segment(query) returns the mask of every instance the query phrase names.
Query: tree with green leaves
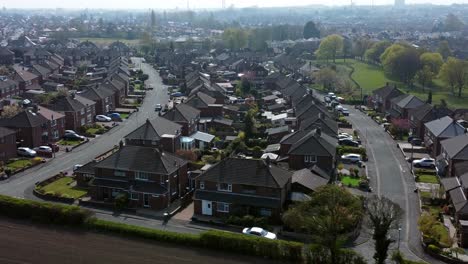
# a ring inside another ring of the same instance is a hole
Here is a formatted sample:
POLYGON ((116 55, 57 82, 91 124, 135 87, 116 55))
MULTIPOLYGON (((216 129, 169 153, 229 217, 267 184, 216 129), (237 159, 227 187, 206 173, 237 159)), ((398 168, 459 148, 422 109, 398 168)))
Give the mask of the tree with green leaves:
POLYGON ((315 77, 317 83, 322 84, 323 88, 328 91, 335 90, 334 88, 338 80, 337 74, 336 71, 328 67, 319 70, 318 72, 314 73, 314 77, 315 77))
POLYGON ((384 196, 376 196, 374 195, 367 200, 367 219, 370 226, 373 230, 373 238, 375 242, 375 252, 373 257, 377 264, 384 264, 386 259, 387 259, 389 246, 395 241, 388 235, 392 229, 397 229, 403 213, 403 211, 400 206, 384 196))
POLYGON ((321 263, 341 263, 340 258, 341 249, 345 240, 345 234, 357 228, 363 216, 363 208, 361 200, 344 188, 334 185, 326 185, 316 190, 311 196, 311 200, 299 203, 284 213, 283 220, 286 225, 298 231, 305 232, 313 237, 313 241, 325 248, 327 252, 328 260, 321 263))
POLYGON ((445 63, 442 66, 439 73, 439 78, 441 78, 445 83, 451 87, 453 93, 455 93, 455 88, 458 88, 458 96, 461 97, 463 88, 468 81, 468 62, 453 57, 449 57, 445 63))
POLYGON ((391 46, 391 43, 388 41, 381 41, 373 44, 372 44, 371 48, 367 49, 364 56, 365 56, 366 60, 367 60, 374 63, 381 63, 380 58, 380 57, 384 52, 387 48, 391 46))
POLYGON ((246 47, 248 38, 248 34, 245 30, 238 28, 228 28, 223 32, 222 39, 224 43, 229 49, 234 50, 238 50, 246 47))
POLYGON ((246 138, 249 139, 253 137, 256 131, 255 124, 255 112, 250 110, 246 113, 246 114, 244 118, 244 130, 246 138))
POLYGON ((425 87, 432 82, 433 78, 434 78, 435 74, 431 71, 430 66, 426 65, 423 68, 416 73, 415 78, 421 85, 424 92, 425 87))
POLYGON ((440 68, 444 62, 441 54, 437 52, 426 52, 420 55, 421 64, 424 68, 424 66, 428 66, 430 71, 435 75, 439 74, 440 68))
POLYGON ((361 60, 363 60, 366 51, 375 43, 368 38, 362 37, 360 38, 359 38, 354 41, 352 51, 353 49, 353 55, 361 60))
POLYGON ((318 58, 321 59, 326 59, 327 61, 331 58, 335 64, 336 57, 342 52, 343 48, 343 39, 344 38, 339 35, 335 34, 328 36, 322 40, 319 46, 319 47, 315 53, 318 58))
POLYGON ((344 38, 343 43, 343 52, 342 50, 344 62, 346 62, 346 58, 350 56, 352 53, 352 44, 353 46, 351 39, 347 38, 344 38))
POLYGON ((317 27, 315 23, 312 21, 310 21, 305 24, 303 32, 303 36, 305 39, 314 38, 319 38, 320 36, 320 31, 317 27))
POLYGON ((394 44, 387 48, 380 58, 382 62, 384 70, 386 74, 395 78, 405 83, 410 84, 418 70, 420 69, 420 60, 418 51, 414 48, 406 44, 399 44, 394 44))
POLYGON ((432 91, 430 90, 429 89, 428 96, 426 103, 431 104, 432 104, 432 91))
POLYGON ((452 54, 451 49, 450 49, 448 41, 444 40, 439 43, 439 44, 437 52, 441 54, 444 60, 453 55, 452 54))

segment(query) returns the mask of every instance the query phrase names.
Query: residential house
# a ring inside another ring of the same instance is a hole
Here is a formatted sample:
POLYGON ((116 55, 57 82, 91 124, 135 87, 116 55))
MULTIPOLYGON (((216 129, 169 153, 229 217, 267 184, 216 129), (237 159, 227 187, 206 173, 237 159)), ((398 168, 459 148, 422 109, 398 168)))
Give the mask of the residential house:
POLYGON ((14 52, 5 47, 1 47, 0 50, 0 64, 3 65, 12 65, 14 62, 14 52))
POLYGON ((326 134, 321 132, 321 129, 316 129, 314 130, 299 130, 284 137, 280 142, 281 146, 280 153, 281 157, 288 157, 290 170, 291 169, 297 170, 305 168, 310 168, 315 165, 326 172, 332 174, 336 164, 336 148, 338 144, 338 140, 326 134))
POLYGON ((187 104, 179 104, 164 114, 163 117, 178 124, 182 125, 182 135, 187 137, 199 130, 198 129, 198 124, 200 120, 200 111, 187 104))
POLYGON ((402 119, 408 119, 408 115, 409 111, 417 108, 425 104, 425 102, 413 95, 405 94, 403 94, 397 97, 396 97, 391 100, 391 108, 388 112, 388 114, 391 118, 402 119))
POLYGON ((310 199, 310 194, 314 193, 319 188, 328 184, 329 183, 329 179, 325 177, 321 176, 320 168, 319 170, 316 166, 312 169, 305 168, 300 170, 295 171, 292 176, 292 186, 291 201, 302 201, 310 199))
POLYGON ((35 147, 49 143, 49 131, 47 126, 48 120, 44 117, 36 112, 29 110, 25 110, 12 117, 8 118, 0 118, 0 126, 8 128, 12 130, 16 131, 16 137, 23 147, 35 147))
POLYGON ((0 79, 0 99, 7 99, 11 98, 15 96, 19 96, 20 92, 18 82, 5 78, 4 79, 0 79))
POLYGON ((425 131, 424 141, 425 145, 429 150, 432 157, 437 157, 441 152, 441 141, 461 135, 465 134, 465 128, 461 125, 455 120, 448 116, 438 119, 432 121, 425 124, 425 131))
MULTIPOLYGON (((468 160, 468 134, 465 134, 447 139, 440 142, 441 148, 441 155, 437 159, 437 167, 439 174, 450 177, 455 176, 459 176, 467 172, 468 160)), ((468 184, 468 181, 465 182, 468 184)))
POLYGON ((322 132, 332 137, 336 137, 338 133, 338 123, 334 120, 320 113, 318 115, 306 117, 302 120, 301 121, 299 127, 302 130, 312 130, 318 128, 320 128, 322 132))
POLYGON ((75 94, 73 94, 69 96, 61 96, 57 98, 47 106, 54 111, 61 113, 65 115, 65 129, 77 131, 81 127, 85 125, 89 125, 94 124, 94 118, 96 114, 95 104, 97 104, 93 101, 75 94))
POLYGON ((384 113, 391 109, 391 100, 395 98, 404 94, 402 91, 397 88, 396 89, 396 85, 390 85, 388 82, 385 86, 375 90, 372 93, 372 100, 371 102, 374 109, 379 112, 384 113))
POLYGON ((266 131, 268 143, 272 144, 275 143, 279 143, 280 140, 285 136, 290 133, 290 131, 289 126, 285 125, 285 126, 276 127, 267 129, 266 131))
POLYGON ((216 99, 202 92, 197 92, 197 93, 188 98, 185 104, 189 105, 194 108, 198 109, 200 112, 200 117, 212 117, 223 116, 223 105, 221 104, 216 104, 216 99))
POLYGON ((36 75, 22 68, 15 68, 15 73, 13 79, 18 82, 19 86, 20 92, 23 93, 29 90, 41 90, 39 76, 36 75))
POLYGON ((51 142, 56 142, 60 140, 63 136, 65 132, 66 121, 65 120, 65 115, 61 113, 53 111, 42 106, 38 108, 37 113, 41 115, 47 119, 47 126, 48 130, 47 134, 48 136, 48 140, 51 142))
POLYGON ((176 123, 161 117, 157 117, 151 120, 147 119, 145 123, 124 137, 126 145, 147 146, 158 148, 162 148, 165 152, 166 151, 174 153, 180 148, 180 141, 182 126, 176 123))
POLYGON ((49 78, 52 73, 52 72, 50 69, 39 64, 33 64, 31 68, 31 72, 39 77, 39 82, 40 84, 44 84, 49 78))
POLYGON ((94 177, 90 182, 90 193, 93 200, 112 203, 119 194, 124 194, 128 195, 129 201, 128 207, 135 208, 147 208, 153 210, 162 210, 170 206, 171 203, 185 194, 188 190, 187 161, 171 153, 163 151, 158 148, 146 146, 140 146, 128 145, 122 147, 116 152, 94 165, 94 177))
POLYGON ((79 96, 86 98, 95 102, 96 104, 96 114, 99 115, 106 114, 111 111, 115 109, 115 92, 110 88, 104 85, 100 85, 97 87, 90 87, 82 92, 78 93, 79 96))
POLYGON ((0 161, 6 162, 7 161, 12 158, 16 157, 16 132, 13 130, 4 127, 0 127, 0 161))
POLYGON ((196 178, 196 189, 194 195, 194 217, 201 216, 222 217, 226 217, 230 215, 251 215, 267 217, 277 220, 279 220, 284 209, 284 206, 291 189, 291 181, 292 173, 275 165, 269 163, 269 160, 259 160, 227 158, 213 166, 196 178))
POLYGON ((409 111, 409 116, 410 128, 413 136, 423 139, 425 134, 425 128, 424 124, 431 121, 447 116, 451 116, 453 112, 449 109, 445 107, 435 106, 428 104, 424 104, 419 107, 409 111))

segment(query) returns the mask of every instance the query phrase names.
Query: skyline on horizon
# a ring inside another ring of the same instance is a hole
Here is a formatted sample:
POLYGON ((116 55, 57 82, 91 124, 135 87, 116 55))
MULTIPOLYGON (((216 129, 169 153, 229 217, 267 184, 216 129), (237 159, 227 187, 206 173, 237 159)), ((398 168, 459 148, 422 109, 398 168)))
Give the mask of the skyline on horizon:
MULTIPOLYGON (((135 0, 131 2, 120 0, 104 0, 98 1, 84 0, 80 1, 60 0, 44 0, 40 1, 34 0, 23 0, 19 1, 5 0, 1 0, 0 4, 7 8, 18 8, 25 9, 29 8, 40 9, 38 8, 47 9, 63 8, 76 9, 83 9, 87 8, 92 9, 162 9, 194 9, 213 9, 222 7, 223 0, 175 0, 168 2, 157 1, 150 3, 146 0, 135 0)), ((337 6, 348 6, 352 3, 356 5, 393 5, 395 0, 337 0, 330 4, 330 1, 322 0, 297 0, 293 3, 282 0, 225 0, 225 6, 228 7, 232 5, 237 8, 250 7, 292 7, 314 5, 337 6)), ((426 0, 406 0, 406 5, 419 4, 431 4, 440 5, 463 4, 468 4, 468 0, 434 0, 430 1, 426 0)))

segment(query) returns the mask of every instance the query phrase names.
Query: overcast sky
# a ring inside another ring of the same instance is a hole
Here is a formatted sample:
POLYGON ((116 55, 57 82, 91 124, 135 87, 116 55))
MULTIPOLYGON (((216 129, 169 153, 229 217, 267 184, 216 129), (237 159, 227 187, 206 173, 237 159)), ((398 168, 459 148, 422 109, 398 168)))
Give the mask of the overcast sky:
MULTIPOLYGON (((0 0, 0 4, 8 8, 96 8, 121 9, 142 9, 151 8, 160 9, 187 8, 187 0, 98 0, 0 0)), ((232 4, 236 7, 246 7, 255 5, 260 7, 283 6, 300 6, 314 4, 337 5, 349 5, 352 0, 296 0, 292 1, 284 0, 225 0, 228 7, 232 4)), ((190 0, 190 8, 220 8, 222 4, 222 0, 190 0)), ((464 3, 468 4, 468 0, 406 0, 406 3, 411 4, 431 3, 436 4, 464 3)), ((371 5, 373 3, 377 5, 393 4, 394 0, 353 0, 354 3, 362 5, 371 5)))

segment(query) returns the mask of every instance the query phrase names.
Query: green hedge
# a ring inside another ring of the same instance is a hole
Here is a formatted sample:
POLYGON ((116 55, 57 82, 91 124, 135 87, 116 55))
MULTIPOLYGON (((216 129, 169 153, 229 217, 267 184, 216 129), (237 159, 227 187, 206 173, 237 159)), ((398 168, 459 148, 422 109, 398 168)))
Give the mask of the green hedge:
POLYGON ((277 259, 293 261, 302 261, 303 258, 302 253, 303 244, 294 242, 279 240, 272 240, 239 234, 220 231, 211 230, 200 234, 200 241, 203 246, 212 249, 225 250, 248 255, 266 257, 273 259, 277 259))
POLYGON ((91 212, 85 209, 82 209, 76 206, 62 205, 21 199, 0 195, 0 215, 18 219, 24 219, 31 220, 35 222, 50 224, 55 224, 79 226, 83 224, 90 216, 91 212))

